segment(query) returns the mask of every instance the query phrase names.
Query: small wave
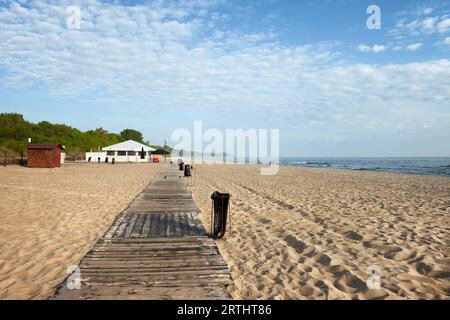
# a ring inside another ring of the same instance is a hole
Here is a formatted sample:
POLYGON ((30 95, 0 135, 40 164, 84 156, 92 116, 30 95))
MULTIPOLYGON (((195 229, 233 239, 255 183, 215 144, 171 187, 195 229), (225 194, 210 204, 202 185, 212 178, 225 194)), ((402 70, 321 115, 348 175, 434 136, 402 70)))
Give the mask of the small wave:
POLYGON ((329 166, 331 165, 327 162, 307 162, 306 164, 310 165, 321 166, 329 166))
POLYGON ((303 165, 310 164, 306 161, 302 161, 300 162, 292 162, 292 164, 297 165, 303 165))
POLYGON ((448 159, 444 161, 431 159, 425 160, 414 160, 383 159, 337 159, 333 160, 323 159, 312 159, 298 158, 296 159, 287 159, 283 161, 285 165, 313 168, 331 168, 344 169, 358 171, 369 171, 384 172, 407 173, 416 174, 435 175, 450 176, 450 164, 448 159))
POLYGON ((296 166, 300 166, 315 167, 328 167, 332 166, 328 163, 326 162, 319 162, 301 161, 286 161, 285 164, 296 166))

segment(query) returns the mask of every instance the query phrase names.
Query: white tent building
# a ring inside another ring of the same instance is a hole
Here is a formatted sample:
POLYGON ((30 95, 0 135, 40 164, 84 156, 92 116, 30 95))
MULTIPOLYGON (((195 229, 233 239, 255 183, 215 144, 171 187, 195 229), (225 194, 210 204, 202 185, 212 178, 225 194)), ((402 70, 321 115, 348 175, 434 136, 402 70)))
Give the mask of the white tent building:
POLYGON ((102 148, 102 152, 86 152, 86 160, 94 162, 98 162, 99 157, 101 162, 105 162, 107 157, 110 163, 114 158, 116 162, 148 162, 151 160, 151 156, 150 152, 156 149, 147 146, 138 142, 130 140, 102 148), (141 153, 143 149, 144 153, 144 159, 141 158, 141 153))

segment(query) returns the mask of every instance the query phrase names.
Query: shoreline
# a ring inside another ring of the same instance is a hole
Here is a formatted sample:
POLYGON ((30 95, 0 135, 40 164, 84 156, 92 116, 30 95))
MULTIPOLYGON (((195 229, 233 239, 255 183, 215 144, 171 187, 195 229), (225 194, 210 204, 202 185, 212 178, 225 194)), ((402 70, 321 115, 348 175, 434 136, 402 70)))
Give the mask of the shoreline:
POLYGON ((438 177, 445 177, 450 178, 450 175, 440 174, 421 173, 413 172, 405 172, 395 171, 385 170, 363 169, 339 168, 330 166, 319 167, 297 165, 285 164, 281 164, 279 165, 285 167, 302 168, 313 169, 334 170, 340 170, 354 172, 360 172, 381 173, 388 173, 392 174, 409 175, 425 176, 438 177))
MULTIPOLYGON (((445 177, 450 178, 450 174, 438 174, 422 172, 423 173, 408 171, 403 171, 384 169, 356 168, 355 169, 338 167, 330 165, 324 166, 304 165, 292 164, 280 162, 279 167, 287 167, 298 168, 313 169, 336 170, 341 170, 353 172, 387 173, 405 175, 429 176, 434 177, 445 177)), ((239 166, 243 165, 248 166, 257 166, 266 167, 270 166, 259 163, 241 163, 237 162, 231 163, 209 163, 205 161, 200 164, 193 163, 196 165, 209 165, 230 166, 235 165, 239 166)), ((450 162, 450 157, 428 157, 430 158, 415 157, 381 158, 367 158, 363 157, 357 158, 350 158, 343 157, 334 159, 431 159, 448 159, 450 162)), ((93 163, 89 163, 85 160, 81 161, 74 161, 76 162, 66 161, 62 166, 81 165, 104 166, 111 166, 112 164, 99 163, 101 164, 93 163)), ((114 164, 114 166, 131 165, 138 164, 133 162, 119 162, 114 164)), ((9 164, 6 166, 18 166, 23 167, 15 163, 13 164, 9 164)), ((443 167, 445 168, 450 168, 450 164, 443 167)), ((324 160, 331 158, 315 158, 324 160)), ((187 165, 193 161, 186 161, 187 165)), ((45 168, 34 168, 37 169, 47 169, 45 168)), ((285 160, 290 158, 281 158, 285 160)), ((149 165, 150 163, 141 163, 149 165)), ((4 166, 0 166, 1 169, 4 166)), ((28 168, 25 165, 24 168, 28 168)))

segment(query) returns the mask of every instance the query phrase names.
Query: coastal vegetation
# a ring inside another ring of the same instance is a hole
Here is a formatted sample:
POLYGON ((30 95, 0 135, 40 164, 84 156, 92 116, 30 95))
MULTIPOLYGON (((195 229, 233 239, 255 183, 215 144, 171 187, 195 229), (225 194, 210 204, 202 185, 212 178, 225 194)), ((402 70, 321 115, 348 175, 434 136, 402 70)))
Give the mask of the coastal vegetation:
MULTIPOLYGON (((149 141, 144 141, 142 133, 133 129, 125 129, 119 134, 109 132, 102 127, 92 130, 82 131, 76 128, 63 124, 56 124, 45 121, 34 123, 27 121, 22 114, 16 113, 0 113, 0 151, 7 152, 9 157, 17 156, 26 151, 29 137, 35 143, 57 143, 65 146, 68 156, 83 156, 86 151, 97 150, 102 147, 114 144, 131 139, 147 145, 149 145, 149 141)), ((151 147, 163 148, 159 146, 153 146, 151 147)))

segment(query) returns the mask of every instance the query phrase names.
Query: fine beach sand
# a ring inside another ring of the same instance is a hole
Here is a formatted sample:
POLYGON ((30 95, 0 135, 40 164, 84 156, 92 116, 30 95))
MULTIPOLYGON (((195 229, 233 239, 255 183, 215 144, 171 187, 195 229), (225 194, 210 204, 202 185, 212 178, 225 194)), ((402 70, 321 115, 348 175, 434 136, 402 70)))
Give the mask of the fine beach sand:
POLYGON ((448 247, 450 239, 450 178, 341 170, 282 167, 277 176, 260 176, 257 166, 228 165, 194 165, 194 176, 191 181, 194 198, 203 211, 201 217, 205 226, 209 226, 211 207, 210 195, 215 190, 232 193, 232 204, 231 235, 217 243, 230 268, 235 284, 228 289, 234 298, 249 299, 443 299, 450 298, 450 252, 448 247), (381 273, 381 290, 367 290, 366 282, 370 275, 367 270, 370 265, 379 266, 381 273))
MULTIPOLYGON (((211 204, 210 195, 215 190, 232 193, 231 235, 217 243, 232 272, 234 284, 228 289, 235 299, 349 299, 356 298, 419 299, 450 298, 450 264, 448 244, 450 237, 450 178, 337 170, 282 167, 277 176, 261 176, 257 166, 226 165, 194 165, 193 176, 189 181, 195 200, 202 210, 201 218, 208 231, 211 204), (366 280, 369 276, 367 269, 372 264, 381 268, 382 290, 367 290, 366 280)), ((164 165, 109 165, 67 164, 57 169, 30 169, 12 165, 0 170, 0 299, 46 299, 66 276, 67 267, 77 263, 103 234, 114 219, 149 182, 158 168, 164 165)))
POLYGON ((114 219, 149 182, 157 167, 152 165, 129 164, 121 165, 67 164, 60 168, 52 169, 35 169, 12 166, 0 169, 0 299, 46 299, 52 294, 55 286, 67 276, 66 270, 69 266, 77 264, 80 260, 103 234, 114 219))

